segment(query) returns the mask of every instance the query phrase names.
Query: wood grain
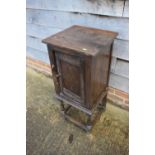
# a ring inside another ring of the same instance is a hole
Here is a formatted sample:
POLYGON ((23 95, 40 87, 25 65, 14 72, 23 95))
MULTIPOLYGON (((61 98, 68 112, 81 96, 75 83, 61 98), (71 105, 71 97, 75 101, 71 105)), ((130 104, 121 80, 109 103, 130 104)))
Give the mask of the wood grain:
POLYGON ((116 75, 115 78, 110 78, 119 81, 120 77, 124 77, 128 79, 128 67, 129 55, 128 28, 129 18, 128 20, 129 14, 129 1, 127 0, 125 2, 120 0, 113 1, 111 0, 67 0, 69 1, 61 0, 54 1, 52 0, 26 0, 27 10, 27 51, 27 55, 39 60, 49 63, 47 52, 47 48, 41 42, 42 39, 46 37, 54 34, 72 25, 77 24, 88 26, 96 28, 109 30, 118 32, 119 34, 115 40, 114 43, 112 55, 114 57, 112 58, 111 73, 112 75, 116 75), (127 61, 123 62, 116 58, 122 59, 127 61), (69 3, 71 5, 65 5, 69 3), (124 6, 124 11, 122 10, 124 6))
MULTIPOLYGON (((119 75, 114 74, 114 71, 111 71, 110 76, 109 86, 116 88, 123 91, 128 92, 129 85, 128 82, 129 84, 129 79, 125 77, 123 77, 119 75)), ((49 61, 48 54, 38 50, 36 50, 30 47, 27 47, 27 56, 28 56, 34 59, 43 61, 44 62, 48 64, 49 64, 49 61)))
POLYGON ((120 60, 118 59, 116 62, 116 64, 115 69, 113 73, 114 73, 121 76, 128 78, 129 78, 129 62, 128 61, 120 60))
POLYGON ((101 29, 114 31, 119 33, 120 34, 116 37, 119 39, 128 40, 128 25, 129 21, 128 18, 118 18, 114 17, 100 16, 89 14, 77 13, 65 12, 53 11, 41 10, 27 9, 27 23, 34 24, 36 24, 48 27, 54 27, 60 29, 64 29, 69 27, 73 25, 79 25, 97 28, 101 29))
POLYGON ((115 57, 120 58, 125 60, 129 60, 129 42, 127 41, 115 39, 113 49, 113 54, 111 54, 115 57))
MULTIPOLYGON (((121 40, 115 39, 113 49, 112 56, 118 58, 126 60, 129 60, 129 45, 128 41, 121 40)), ((30 32, 28 36, 27 34, 27 46, 31 47, 32 48, 40 51, 45 52, 47 53, 47 49, 46 47, 41 41, 42 38, 38 38, 38 36, 41 36, 39 35, 43 36, 41 33, 38 35, 36 35, 32 32, 31 34, 30 32), (33 36, 34 35, 36 36, 33 36)))
POLYGON ((36 37, 27 35, 26 38, 26 42, 27 46, 37 50, 41 51, 45 53, 47 53, 47 49, 46 45, 41 42, 41 39, 37 38, 36 37))
POLYGON ((125 3, 123 14, 123 17, 129 17, 129 0, 126 0, 125 3))
POLYGON ((103 55, 108 55, 107 46, 111 45, 112 44, 114 39, 118 34, 117 32, 110 31, 97 29, 93 28, 76 25, 75 25, 65 29, 65 30, 47 38, 42 40, 43 43, 52 45, 53 47, 64 49, 68 51, 68 50, 70 51, 69 54, 71 54, 75 55, 75 52, 80 55, 90 55, 94 56, 101 52, 101 51, 105 54, 103 55))
POLYGON ((128 93, 129 91, 129 79, 121 76, 119 75, 118 75, 111 73, 110 76, 109 86, 110 86, 123 91, 128 93))
POLYGON ((30 36, 34 36, 38 38, 41 38, 42 39, 46 37, 54 34, 58 32, 62 31, 62 29, 49 27, 39 25, 35 24, 31 24, 27 23, 26 26, 26 34, 30 36))
POLYGON ((88 13, 101 15, 118 16, 122 16, 123 9, 124 3, 124 1, 119 0, 115 1, 109 0, 66 0, 68 1, 62 0, 55 0, 57 1, 51 0, 43 0, 45 1, 39 0, 27 0, 27 8, 40 9, 49 10, 62 11, 71 12, 88 13))
POLYGON ((56 58, 56 64, 52 64, 51 69, 53 65, 56 67, 57 65, 57 73, 60 85, 61 92, 56 94, 59 96, 65 98, 72 103, 78 106, 82 106, 92 111, 93 111, 94 107, 98 105, 103 98, 105 98, 108 85, 109 73, 109 68, 111 61, 112 46, 114 39, 118 34, 115 32, 103 30, 80 26, 79 25, 75 25, 53 36, 51 36, 42 40, 43 43, 47 44, 48 47, 51 46, 52 50, 48 51, 53 53, 52 59, 56 58), (90 67, 90 73, 85 71, 88 69, 85 66, 87 62, 90 67), (93 61, 87 61, 91 57, 93 61), (83 77, 87 77, 90 75, 88 79, 83 77), (80 50, 84 48, 87 50, 80 50), (87 91, 91 92, 92 93, 87 93, 87 91), (89 96, 84 94, 90 94, 89 96), (90 82, 85 82, 88 80, 90 82), (105 94, 103 97, 102 94, 105 94), (84 102, 89 101, 91 102, 84 102))
POLYGON ((48 54, 44 52, 37 50, 27 46, 26 49, 26 55, 36 60, 39 60, 47 64, 49 64, 49 61, 48 54))

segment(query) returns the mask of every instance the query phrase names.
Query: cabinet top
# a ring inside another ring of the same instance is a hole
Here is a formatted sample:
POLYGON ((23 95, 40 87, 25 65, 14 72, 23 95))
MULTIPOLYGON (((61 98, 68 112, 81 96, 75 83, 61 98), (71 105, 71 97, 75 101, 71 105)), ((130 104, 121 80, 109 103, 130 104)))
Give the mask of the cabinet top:
POLYGON ((49 44, 53 46, 58 48, 70 50, 72 52, 76 51, 76 52, 87 55, 94 55, 110 45, 118 34, 117 32, 107 31, 108 30, 103 30, 92 28, 81 26, 75 25, 67 29, 54 35, 42 40, 43 43, 49 44))

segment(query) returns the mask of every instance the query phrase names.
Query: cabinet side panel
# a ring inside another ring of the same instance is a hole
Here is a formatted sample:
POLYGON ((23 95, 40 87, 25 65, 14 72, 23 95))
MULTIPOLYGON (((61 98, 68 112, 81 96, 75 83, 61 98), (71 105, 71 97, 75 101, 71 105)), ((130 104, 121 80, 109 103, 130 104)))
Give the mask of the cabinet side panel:
POLYGON ((109 68, 111 53, 111 46, 108 46, 104 48, 99 54, 94 57, 93 61, 93 65, 92 70, 93 68, 92 83, 92 99, 93 105, 96 104, 102 93, 106 90, 107 86, 108 76, 109 72, 109 68))

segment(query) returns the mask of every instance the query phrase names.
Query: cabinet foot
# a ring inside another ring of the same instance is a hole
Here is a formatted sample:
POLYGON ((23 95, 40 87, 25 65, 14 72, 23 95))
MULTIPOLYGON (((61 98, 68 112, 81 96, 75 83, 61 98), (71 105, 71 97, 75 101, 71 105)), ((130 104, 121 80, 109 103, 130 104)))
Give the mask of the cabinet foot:
POLYGON ((86 127, 87 127, 87 130, 91 130, 92 126, 92 124, 91 115, 88 115, 86 127))
POLYGON ((98 106, 98 109, 103 110, 105 111, 106 109, 107 97, 106 95, 101 101, 98 106))
POLYGON ((65 109, 63 101, 59 101, 61 102, 60 105, 61 111, 63 111, 64 113, 65 109))

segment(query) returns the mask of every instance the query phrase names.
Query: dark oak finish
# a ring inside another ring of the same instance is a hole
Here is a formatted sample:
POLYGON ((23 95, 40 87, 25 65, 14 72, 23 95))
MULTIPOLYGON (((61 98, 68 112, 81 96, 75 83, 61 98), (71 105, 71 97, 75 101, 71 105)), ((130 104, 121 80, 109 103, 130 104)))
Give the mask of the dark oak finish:
MULTIPOLYGON (((86 127, 83 129, 90 129, 90 117, 92 114, 95 107, 100 103, 100 107, 105 106, 106 102, 106 97, 110 66, 111 60, 111 56, 113 41, 117 34, 116 32, 107 31, 75 25, 65 30, 43 40, 43 42, 47 44, 52 73, 57 97, 61 102, 61 106, 64 112, 65 108, 62 102, 64 102, 88 114, 88 128, 86 127)), ((67 119, 70 116, 66 116, 67 119)))

